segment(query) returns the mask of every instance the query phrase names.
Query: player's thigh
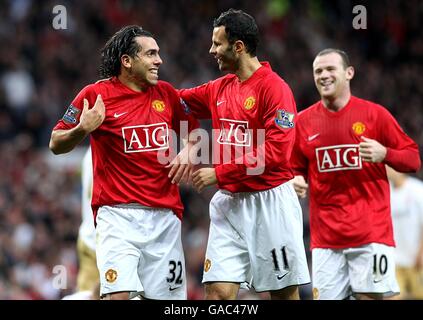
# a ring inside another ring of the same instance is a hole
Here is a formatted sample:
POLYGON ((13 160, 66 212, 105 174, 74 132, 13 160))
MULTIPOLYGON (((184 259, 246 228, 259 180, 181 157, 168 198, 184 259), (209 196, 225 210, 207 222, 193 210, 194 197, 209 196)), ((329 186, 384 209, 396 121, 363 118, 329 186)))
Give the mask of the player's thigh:
POLYGON ((254 194, 243 211, 247 213, 248 209, 255 211, 246 222, 253 220, 250 227, 245 225, 245 236, 252 266, 253 280, 253 285, 256 291, 277 291, 287 287, 296 286, 310 282, 310 278, 303 239, 302 211, 296 195, 290 183, 286 183, 278 187, 254 194))
POLYGON ((313 298, 316 300, 340 300, 347 299, 351 294, 347 261, 342 249, 338 250, 323 248, 316 248, 312 250, 312 272, 313 298))
POLYGON ((350 248, 345 251, 348 261, 349 269, 349 273, 352 290, 355 294, 364 294, 369 297, 377 299, 385 297, 390 297, 399 293, 399 287, 396 278, 394 255, 394 248, 383 244, 376 243, 372 243, 355 248, 350 248))
POLYGON ((169 299, 176 300, 183 300, 187 298, 187 285, 185 261, 181 238, 181 221, 171 210, 163 209, 156 209, 149 212, 152 217, 151 221, 154 225, 154 229, 148 242, 143 249, 138 270, 140 278, 144 288, 143 297, 150 299, 156 299, 165 300, 169 299))
POLYGON ((204 268, 203 279, 203 283, 212 282, 219 282, 242 283, 251 281, 250 262, 246 244, 240 233, 236 230, 235 225, 241 225, 243 217, 238 215, 235 222, 229 222, 227 214, 237 215, 232 211, 237 211, 238 205, 236 199, 220 191, 218 191, 210 202, 210 226, 204 268))
POLYGON ((142 286, 139 280, 137 269, 140 257, 140 251, 134 243, 136 238, 137 232, 132 223, 132 219, 125 209, 104 206, 99 208, 97 218, 97 239, 96 248, 97 266, 99 271, 101 284, 100 293, 102 295, 118 292, 138 292, 142 291, 142 286))

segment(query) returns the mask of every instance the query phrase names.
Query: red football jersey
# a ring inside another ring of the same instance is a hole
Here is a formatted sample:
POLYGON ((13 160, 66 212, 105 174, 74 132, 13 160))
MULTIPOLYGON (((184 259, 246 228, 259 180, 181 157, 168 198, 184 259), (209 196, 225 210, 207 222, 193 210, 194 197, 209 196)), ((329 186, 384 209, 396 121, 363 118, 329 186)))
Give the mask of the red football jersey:
POLYGON ((198 126, 198 122, 182 107, 177 91, 169 84, 160 80, 156 86, 149 87, 145 92, 136 92, 123 84, 115 77, 110 79, 86 86, 77 96, 70 105, 64 116, 57 124, 54 129, 69 129, 76 126, 83 108, 83 98, 87 99, 91 108, 94 104, 98 94, 101 94, 106 110, 106 115, 103 123, 91 133, 90 142, 92 147, 93 169, 94 174, 92 204, 94 213, 100 206, 131 203, 138 203, 146 206, 167 208, 172 209, 181 219, 183 209, 177 185, 172 184, 168 176, 169 170, 158 159, 159 153, 165 157, 172 149, 172 128, 178 135, 180 131, 180 121, 189 120, 187 133, 198 126))
POLYGON ((303 175, 309 183, 310 209, 311 248, 344 248, 355 247, 374 242, 394 246, 392 222, 391 218, 389 186, 384 163, 370 163, 363 161, 359 156, 358 146, 364 136, 377 141, 387 148, 387 154, 384 162, 399 171, 417 171, 420 165, 419 151, 415 142, 406 135, 392 116, 384 107, 352 96, 347 105, 338 112, 331 112, 319 102, 299 113, 296 125, 297 138, 292 156, 292 165, 296 175, 303 175))
POLYGON ((266 190, 277 186, 293 178, 293 174, 289 161, 295 137, 294 120, 296 113, 296 106, 292 92, 287 84, 273 71, 268 63, 263 63, 261 67, 246 81, 240 82, 236 75, 230 74, 192 89, 183 89, 179 91, 180 95, 197 118, 211 118, 214 131, 213 140, 213 162, 216 172, 219 188, 234 192, 242 192, 266 190))

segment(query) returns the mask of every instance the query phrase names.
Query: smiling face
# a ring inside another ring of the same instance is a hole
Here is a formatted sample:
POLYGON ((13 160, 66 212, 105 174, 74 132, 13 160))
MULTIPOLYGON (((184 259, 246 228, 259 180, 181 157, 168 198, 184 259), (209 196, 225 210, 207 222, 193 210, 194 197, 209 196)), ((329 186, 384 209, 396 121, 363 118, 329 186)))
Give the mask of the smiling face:
POLYGON ((141 36, 136 38, 136 42, 137 42, 141 49, 133 58, 129 57, 130 62, 130 66, 128 70, 129 75, 138 83, 142 86, 153 86, 157 84, 158 80, 158 71, 162 61, 159 55, 159 48, 157 43, 154 38, 150 37, 141 36))
POLYGON ((217 62, 221 71, 225 71, 233 73, 237 70, 238 62, 238 58, 233 48, 233 45, 230 44, 227 37, 224 26, 220 26, 213 29, 212 40, 212 45, 209 51, 209 53, 213 55, 217 62))
POLYGON ((335 99, 350 91, 350 81, 354 75, 354 71, 353 67, 345 65, 341 56, 336 51, 316 57, 313 63, 313 71, 315 84, 319 93, 322 98, 331 99, 335 99))

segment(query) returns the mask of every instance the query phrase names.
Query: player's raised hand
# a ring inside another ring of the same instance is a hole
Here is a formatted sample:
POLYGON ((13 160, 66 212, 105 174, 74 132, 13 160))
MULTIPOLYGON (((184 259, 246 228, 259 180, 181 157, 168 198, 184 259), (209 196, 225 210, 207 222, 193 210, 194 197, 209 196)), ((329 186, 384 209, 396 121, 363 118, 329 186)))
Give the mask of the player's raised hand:
POLYGON ((308 187, 308 185, 305 180, 303 176, 299 175, 297 176, 296 176, 291 180, 293 184, 294 189, 297 194, 298 197, 301 198, 305 198, 307 193, 308 187))
POLYGON ((205 187, 213 185, 217 183, 216 173, 214 168, 201 168, 193 173, 192 179, 194 187, 195 187, 198 192, 201 192, 205 187))
POLYGON ((100 94, 99 94, 93 107, 89 110, 89 104, 88 100, 84 98, 84 104, 82 112, 80 118, 80 122, 79 124, 87 134, 95 130, 101 125, 105 118, 105 107, 104 103, 100 94))
POLYGON ((387 149, 377 141, 372 139, 370 139, 364 136, 361 137, 363 141, 364 142, 360 142, 359 147, 359 154, 363 161, 375 163, 379 163, 383 161, 386 157, 387 149))

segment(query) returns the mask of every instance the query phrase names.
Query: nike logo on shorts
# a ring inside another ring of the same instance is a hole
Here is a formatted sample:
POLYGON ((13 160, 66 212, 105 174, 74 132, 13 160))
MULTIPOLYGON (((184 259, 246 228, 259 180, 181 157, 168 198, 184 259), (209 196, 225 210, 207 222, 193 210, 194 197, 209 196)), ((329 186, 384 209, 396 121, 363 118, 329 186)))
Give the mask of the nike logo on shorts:
POLYGON ((282 275, 278 275, 277 278, 279 280, 283 279, 289 272, 290 271, 286 272, 286 273, 282 275))
POLYGON ((171 287, 170 285, 169 290, 169 291, 173 291, 178 289, 182 287, 181 286, 175 287, 171 287))

